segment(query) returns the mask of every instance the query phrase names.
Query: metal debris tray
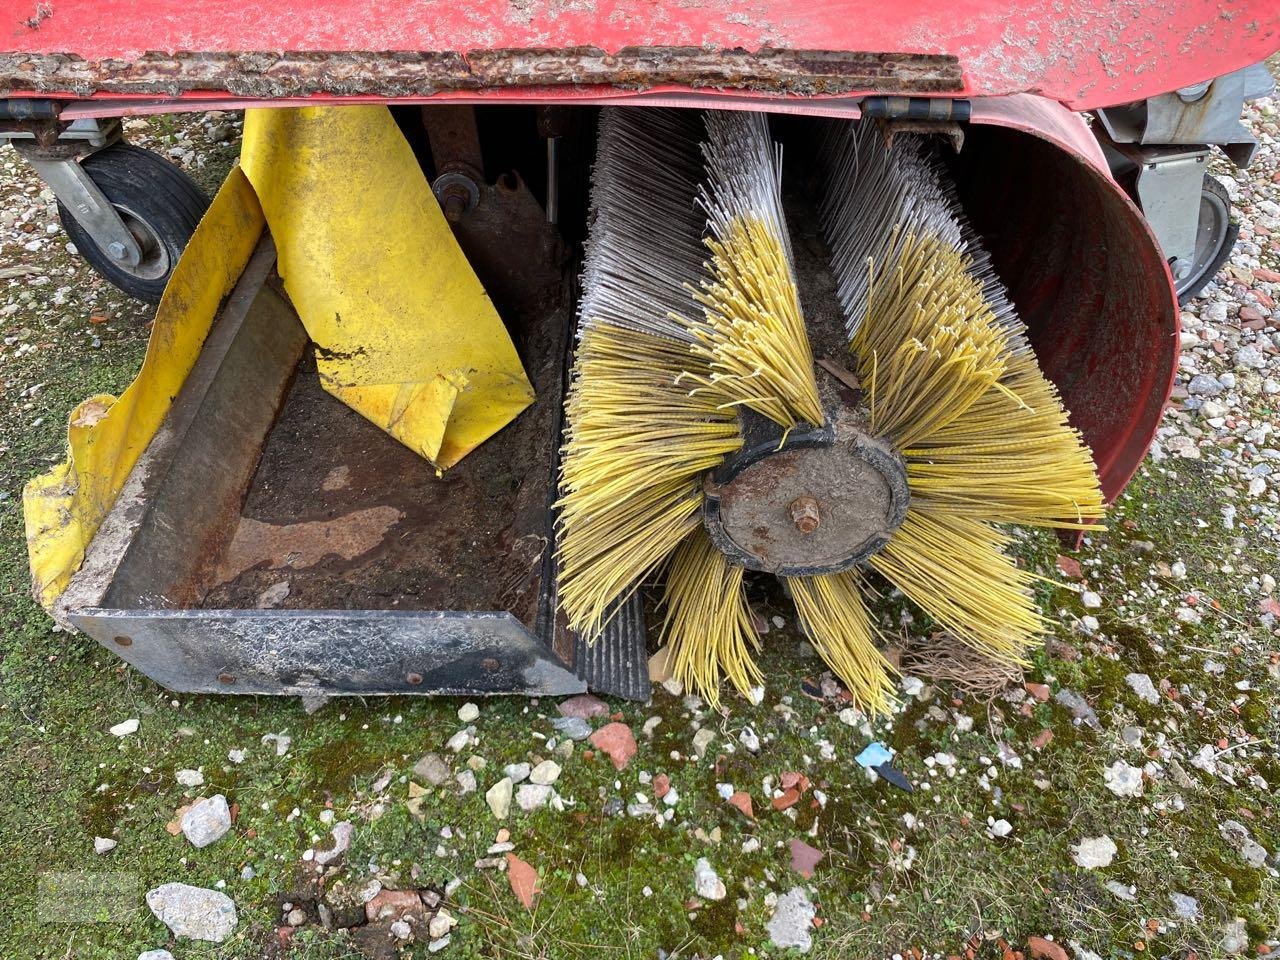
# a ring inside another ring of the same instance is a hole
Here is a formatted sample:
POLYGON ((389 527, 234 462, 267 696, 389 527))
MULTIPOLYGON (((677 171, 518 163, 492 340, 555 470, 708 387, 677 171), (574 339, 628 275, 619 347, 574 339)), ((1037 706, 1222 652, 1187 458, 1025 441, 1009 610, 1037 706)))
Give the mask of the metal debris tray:
POLYGON ((604 636, 590 647, 570 633, 555 608, 552 513, 566 339, 572 322, 569 301, 542 304, 517 325, 517 344, 540 400, 517 420, 444 474, 322 390, 306 335, 274 272, 274 247, 266 236, 222 309, 198 360, 160 430, 138 462, 60 603, 56 613, 159 683, 176 691, 317 696, 372 694, 570 694, 588 689, 639 699, 648 697, 643 608, 637 596, 614 618, 604 636))

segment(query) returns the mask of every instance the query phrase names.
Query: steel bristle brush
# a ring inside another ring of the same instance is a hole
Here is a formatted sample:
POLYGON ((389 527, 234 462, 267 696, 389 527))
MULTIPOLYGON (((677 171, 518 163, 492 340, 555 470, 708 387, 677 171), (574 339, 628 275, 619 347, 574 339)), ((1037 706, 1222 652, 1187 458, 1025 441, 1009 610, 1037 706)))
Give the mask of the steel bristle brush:
POLYGON ((993 655, 1016 659, 1043 624, 1028 595, 1032 579, 1002 553, 1007 540, 992 520, 1087 527, 1101 515, 1101 499, 1086 450, 1037 366, 1018 320, 937 166, 913 140, 890 152, 868 128, 833 123, 824 152, 828 174, 822 216, 863 398, 858 406, 818 385, 782 202, 781 153, 760 113, 605 109, 592 181, 592 209, 562 461, 558 528, 560 597, 571 627, 592 639, 618 604, 645 580, 664 574, 662 635, 673 674, 716 704, 722 676, 742 692, 762 681, 754 657, 760 647, 744 592, 744 568, 773 572, 786 579, 806 635, 865 711, 882 712, 893 703, 893 678, 866 603, 869 570, 885 577, 955 638, 993 655), (797 556, 775 557, 734 539, 743 499, 797 556), (759 469, 768 482, 743 489, 781 491, 795 474, 826 493, 822 504, 805 494, 786 504, 750 502, 733 485, 759 469), (844 498, 838 481, 854 477, 863 485, 844 498))

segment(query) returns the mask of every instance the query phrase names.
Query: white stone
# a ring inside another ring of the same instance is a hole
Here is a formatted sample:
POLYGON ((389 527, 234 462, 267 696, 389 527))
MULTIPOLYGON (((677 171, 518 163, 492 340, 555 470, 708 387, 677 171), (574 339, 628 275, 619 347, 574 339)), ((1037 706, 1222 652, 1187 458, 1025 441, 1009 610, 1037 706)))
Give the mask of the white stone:
POLYGON ((1126 902, 1136 902, 1136 889, 1133 887, 1114 880, 1106 880, 1104 886, 1107 890, 1119 899, 1126 902))
POLYGON ((504 769, 504 774, 512 780, 513 784, 518 784, 529 778, 531 770, 530 764, 526 762, 522 762, 507 765, 504 769))
POLYGON ((139 720, 135 718, 130 718, 114 725, 109 728, 109 732, 116 737, 122 737, 136 733, 139 728, 139 720))
POLYGON ((1111 864, 1118 849, 1116 845, 1109 836, 1104 835, 1099 837, 1091 837, 1083 838, 1079 843, 1072 846, 1071 853, 1073 861, 1079 866, 1086 869, 1095 869, 1107 867, 1111 864))
POLYGON ((504 777, 492 786, 485 794, 486 802, 496 819, 506 819, 509 813, 513 792, 513 780, 509 777, 504 777))
POLYGON ((390 932, 396 938, 402 940, 407 940, 412 934, 412 929, 409 923, 404 920, 395 920, 390 926, 390 932))
POLYGON ((1207 419, 1217 419, 1224 418, 1230 410, 1226 405, 1216 400, 1208 399, 1201 404, 1200 411, 1201 416, 1207 419))
POLYGON ((727 894, 726 888, 706 858, 700 858, 695 862, 694 877, 695 892, 704 899, 718 901, 724 899, 727 894))
POLYGON ((138 955, 137 960, 174 960, 172 953, 165 949, 156 949, 143 952, 138 955))
POLYGON ((93 844, 95 853, 100 855, 109 852, 115 848, 118 842, 114 839, 101 837, 94 837, 93 844))
POLYGON ((857 727, 863 721, 863 716, 860 711, 852 707, 846 707, 839 711, 837 717, 840 722, 850 727, 857 727))
POLYGON ((231 829, 231 820, 229 808, 225 796, 220 793, 197 803, 182 816, 181 828, 184 835, 194 847, 203 848, 223 837, 231 829))
POLYGON ((1239 917, 1229 922, 1222 924, 1220 946, 1224 954, 1231 956, 1241 954, 1248 948, 1249 938, 1246 922, 1239 917))
POLYGON ((349 850, 354 833, 354 827, 350 821, 342 821, 335 824, 331 831, 333 846, 327 850, 317 850, 314 854, 314 860, 321 865, 325 866, 339 859, 349 850))
POLYGON ((1126 676, 1126 682, 1136 695, 1145 702, 1151 705, 1158 705, 1160 701, 1160 695, 1149 676, 1144 673, 1131 673, 1126 676))
POLYGON ((767 925, 767 930, 774 946, 780 949, 795 949, 802 953, 808 953, 812 945, 811 930, 816 911, 803 888, 796 887, 779 897, 775 906, 774 912, 767 925))
POLYGON ((1200 919, 1201 910, 1198 900, 1190 895, 1174 892, 1169 895, 1176 914, 1183 919, 1193 921, 1200 919))
POLYGON ((225 894, 215 890, 178 883, 167 883, 147 892, 146 901, 151 912, 170 929, 175 936, 218 943, 225 941, 234 932, 238 919, 234 902, 225 894))
POLYGON ((175 775, 175 779, 179 785, 186 787, 197 787, 203 785, 204 781, 203 775, 199 770, 189 769, 183 769, 177 771, 175 775))
POLYGON ((555 783, 561 772, 561 766, 552 760, 544 760, 531 770, 529 776, 530 782, 535 785, 543 785, 548 786, 555 783))
POLYGON ((1104 770, 1104 780, 1107 787, 1115 796, 1126 797, 1142 797, 1144 788, 1142 770, 1120 759, 1104 770))
POLYGON ((428 933, 433 940, 437 940, 448 934, 457 925, 457 920, 442 908, 431 919, 428 924, 428 933))
POLYGON ((274 743, 277 757, 282 757, 286 755, 291 747, 292 737, 283 733, 269 733, 262 736, 261 741, 262 745, 268 745, 274 743))
POLYGON ((516 793, 516 803, 523 812, 532 812, 546 805, 551 796, 552 786, 528 783, 520 785, 516 793))
POLYGON ((461 722, 469 724, 478 719, 480 712, 478 705, 473 702, 467 702, 459 709, 457 714, 458 718, 461 722))
POLYGON ((1084 591, 1081 596, 1081 601, 1084 607, 1091 609, 1099 609, 1102 605, 1102 599, 1100 595, 1093 591, 1084 591))
POLYGON ((707 728, 702 728, 695 733, 692 743, 696 756, 700 759, 704 758, 707 750, 716 737, 716 733, 713 729, 707 728))
POLYGON ((471 734, 470 730, 464 728, 453 735, 446 743, 446 748, 452 752, 459 753, 467 746, 471 739, 471 734))

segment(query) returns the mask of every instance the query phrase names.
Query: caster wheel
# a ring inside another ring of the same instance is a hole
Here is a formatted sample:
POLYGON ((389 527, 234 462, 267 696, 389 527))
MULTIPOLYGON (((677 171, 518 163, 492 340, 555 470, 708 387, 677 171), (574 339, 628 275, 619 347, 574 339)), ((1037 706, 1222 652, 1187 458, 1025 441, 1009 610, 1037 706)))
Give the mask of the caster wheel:
POLYGON ((59 204, 60 218, 66 233, 95 271, 131 297, 151 303, 159 302, 171 272, 210 202, 203 192, 181 169, 151 151, 126 144, 119 144, 90 155, 81 163, 84 170, 120 214, 142 249, 142 260, 135 266, 124 265, 103 251, 66 208, 59 204))
POLYGON ((1203 182, 1194 258, 1190 271, 1181 279, 1175 278, 1175 289, 1180 305, 1185 304, 1202 290, 1215 276, 1232 251, 1239 229, 1238 225, 1232 221, 1229 195, 1224 187, 1213 176, 1206 174, 1203 182))

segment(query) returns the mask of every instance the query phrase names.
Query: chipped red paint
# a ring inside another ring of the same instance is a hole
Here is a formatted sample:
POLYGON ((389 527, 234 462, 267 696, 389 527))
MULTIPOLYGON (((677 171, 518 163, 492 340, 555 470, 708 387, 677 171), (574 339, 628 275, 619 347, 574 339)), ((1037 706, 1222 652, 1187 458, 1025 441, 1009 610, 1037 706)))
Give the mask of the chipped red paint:
MULTIPOLYGON (((777 53, 922 55, 955 58, 963 77, 955 93, 976 97, 1033 91, 1079 110, 1128 101, 1219 75, 1264 58, 1280 46, 1280 4, 1273 0, 957 0, 944 3, 913 0, 887 7, 881 0, 703 0, 490 0, 478 3, 386 3, 379 0, 282 0, 258 5, 209 0, 4 0, 0 20, 0 83, 12 92, 43 91, 82 97, 139 93, 167 98, 254 89, 254 84, 278 70, 289 82, 257 88, 259 98, 294 94, 327 100, 357 92, 380 100, 379 91, 343 89, 344 61, 352 60, 356 81, 385 69, 398 76, 405 57, 421 59, 426 89, 387 93, 385 97, 434 96, 470 86, 469 63, 485 64, 483 86, 506 88, 510 99, 543 98, 550 88, 615 81, 607 76, 609 56, 627 50, 689 50, 674 61, 770 57, 777 53), (565 62, 587 48, 598 48, 604 75, 565 62), (120 89, 140 64, 152 71, 159 88, 120 89), (209 59, 230 58, 211 87, 209 59)), ((675 89, 743 88, 750 78, 723 80, 712 70, 670 74, 675 89)), ((864 87, 835 90, 848 95, 879 92, 875 76, 862 78, 864 87)), ((792 93, 821 96, 833 91, 798 83, 792 93)), ((642 69, 628 84, 648 89, 652 84, 642 69)), ((938 85, 925 83, 919 92, 939 94, 938 85)), ((788 91, 781 82, 768 92, 788 91)))

